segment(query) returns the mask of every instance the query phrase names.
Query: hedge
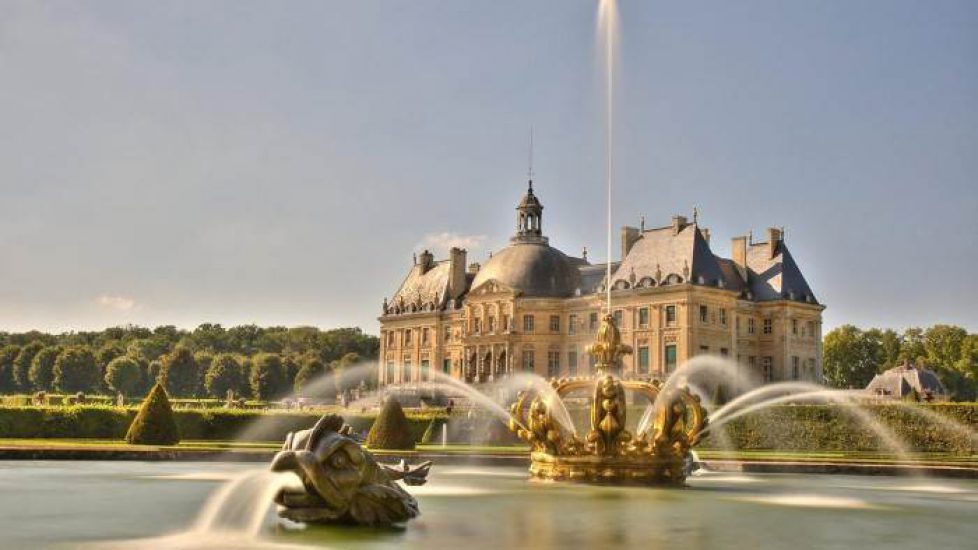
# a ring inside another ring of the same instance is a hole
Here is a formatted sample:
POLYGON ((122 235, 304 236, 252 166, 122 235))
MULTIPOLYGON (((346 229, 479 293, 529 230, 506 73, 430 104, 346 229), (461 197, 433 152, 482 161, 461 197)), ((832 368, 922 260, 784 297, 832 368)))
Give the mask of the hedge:
MULTIPOLYGON (((776 406, 743 416, 721 426, 718 431, 725 432, 732 448, 744 450, 840 451, 871 451, 892 452, 876 433, 856 420, 848 407, 830 405, 786 405, 776 406)), ((921 404, 919 407, 956 421, 973 430, 971 435, 950 430, 904 407, 894 404, 876 404, 862 406, 870 417, 878 421, 902 441, 908 451, 925 452, 974 453, 978 450, 976 431, 978 427, 978 403, 921 404)), ((701 443, 701 447, 719 449, 724 448, 723 437, 718 434, 711 434, 701 443)))
MULTIPOLYGON (((136 413, 136 409, 94 405, 66 407, 38 406, 6 407, 0 405, 0 438, 78 438, 123 439, 136 413)), ((233 409, 175 409, 173 413, 183 440, 232 440, 245 433, 251 441, 283 441, 287 432, 310 428, 322 416, 322 412, 308 411, 264 411, 233 409)), ((419 440, 432 418, 442 413, 416 412, 407 415, 413 437, 419 440)), ((365 434, 373 424, 374 414, 344 414, 344 419, 357 433, 365 434)))

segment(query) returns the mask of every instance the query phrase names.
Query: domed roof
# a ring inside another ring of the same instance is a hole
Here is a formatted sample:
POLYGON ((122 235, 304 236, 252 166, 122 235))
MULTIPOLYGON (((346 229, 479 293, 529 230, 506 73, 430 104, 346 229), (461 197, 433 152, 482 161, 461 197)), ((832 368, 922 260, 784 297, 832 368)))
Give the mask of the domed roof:
POLYGON ((473 289, 490 280, 494 280, 521 292, 527 296, 552 297, 562 297, 571 296, 581 285, 581 277, 578 269, 564 253, 542 242, 515 242, 494 255, 478 272, 472 284, 473 289))

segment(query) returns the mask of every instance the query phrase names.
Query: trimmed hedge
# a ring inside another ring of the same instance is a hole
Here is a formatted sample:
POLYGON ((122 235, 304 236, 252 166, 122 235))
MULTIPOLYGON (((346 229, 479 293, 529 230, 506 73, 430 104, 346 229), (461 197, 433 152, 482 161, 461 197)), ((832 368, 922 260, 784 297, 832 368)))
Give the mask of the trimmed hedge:
MULTIPOLYGON (((391 396, 384 404, 376 420, 370 430, 366 442, 368 448, 375 449, 408 450, 413 450, 418 439, 417 434, 413 433, 411 426, 399 402, 391 396)), ((429 428, 426 424, 425 429, 429 428)))
MULTIPOLYGON (((95 405, 70 406, 34 406, 0 407, 0 438, 78 438, 123 439, 136 413, 136 408, 130 407, 124 408, 95 405)), ((249 440, 277 442, 283 441, 288 432, 311 428, 322 415, 323 411, 265 411, 241 409, 174 409, 173 414, 182 438, 186 440, 232 440, 246 432, 249 440)), ((408 420, 413 434, 418 441, 433 417, 440 413, 410 413, 408 420)), ((365 434, 373 424, 375 416, 360 414, 344 414, 344 419, 357 433, 365 434)))
POLYGON ((176 445, 180 440, 179 431, 175 422, 172 409, 162 383, 157 382, 153 387, 148 397, 143 403, 129 428, 125 437, 126 441, 131 444, 176 445))
MULTIPOLYGON (((786 405, 772 407, 736 419, 718 429, 725 432, 733 448, 745 450, 842 451, 890 451, 873 430, 862 425, 846 407, 830 405, 786 405)), ((874 404, 861 407, 871 416, 904 442, 907 451, 932 452, 969 453, 978 452, 978 444, 973 437, 941 426, 925 417, 897 404, 874 404)), ((956 421, 973 430, 978 430, 978 402, 918 405, 923 409, 956 421)), ((700 445, 706 448, 723 448, 723 438, 718 434, 710 434, 700 445)))

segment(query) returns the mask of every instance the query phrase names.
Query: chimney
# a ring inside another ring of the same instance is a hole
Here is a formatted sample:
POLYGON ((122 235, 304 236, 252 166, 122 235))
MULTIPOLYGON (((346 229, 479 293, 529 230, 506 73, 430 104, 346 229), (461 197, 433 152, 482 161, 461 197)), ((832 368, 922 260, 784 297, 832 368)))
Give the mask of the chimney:
POLYGON ((640 233, 638 229, 628 226, 623 226, 621 230, 621 259, 624 260, 634 244, 640 237, 640 233))
POLYGON ((475 263, 470 264, 468 268, 468 273, 471 274, 477 274, 481 267, 480 263, 475 262, 475 263))
POLYGON ((767 232, 768 242, 767 242, 769 257, 772 258, 777 254, 778 249, 778 245, 782 239, 782 232, 780 229, 773 227, 768 227, 767 232))
POLYGON ((434 264, 434 259, 433 255, 430 251, 426 249, 421 254, 419 259, 420 261, 420 272, 422 275, 432 268, 434 264))
POLYGON ((466 269, 466 250, 455 247, 452 247, 449 252, 449 270, 448 293, 450 299, 456 299, 464 293, 466 284, 465 267, 466 269))
POLYGON ((701 235, 708 245, 710 244, 710 235, 711 237, 710 230, 707 228, 701 228, 700 231, 701 235))
POLYGON ((746 259, 747 253, 747 245, 748 237, 745 236, 731 238, 732 261, 736 266, 743 280, 746 281, 747 267, 746 259))
POLYGON ((676 215, 672 217, 672 224, 673 234, 676 235, 687 225, 687 217, 680 215, 676 215))

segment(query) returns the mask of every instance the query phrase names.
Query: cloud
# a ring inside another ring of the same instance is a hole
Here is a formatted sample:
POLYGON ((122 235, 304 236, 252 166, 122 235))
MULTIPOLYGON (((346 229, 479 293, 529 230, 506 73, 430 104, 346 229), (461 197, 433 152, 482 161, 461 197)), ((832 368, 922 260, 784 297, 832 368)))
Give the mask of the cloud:
POLYGON ((464 235, 451 232, 429 233, 418 243, 417 248, 444 252, 453 247, 465 249, 469 251, 480 248, 486 239, 485 235, 464 235))
POLYGON ((120 311, 131 311, 136 306, 136 302, 133 299, 121 296, 113 295, 101 295, 96 300, 98 304, 104 307, 120 311))

